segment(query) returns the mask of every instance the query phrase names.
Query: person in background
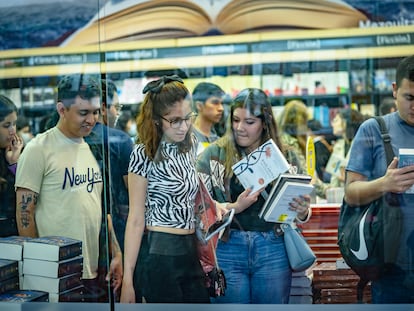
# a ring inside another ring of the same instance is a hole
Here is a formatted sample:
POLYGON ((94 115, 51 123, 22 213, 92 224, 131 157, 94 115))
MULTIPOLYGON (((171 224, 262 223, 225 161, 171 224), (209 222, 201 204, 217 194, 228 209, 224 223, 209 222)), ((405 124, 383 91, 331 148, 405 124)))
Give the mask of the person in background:
POLYGON ((219 123, 223 116, 224 111, 223 102, 224 92, 218 85, 208 82, 202 82, 196 85, 192 93, 193 101, 193 109, 197 114, 196 120, 194 121, 193 130, 199 142, 198 153, 199 153, 209 144, 217 140, 219 136, 217 134, 214 125, 219 123))
MULTIPOLYGON (((285 249, 283 234, 279 224, 267 222, 257 216, 266 199, 258 191, 250 195, 250 189, 245 190, 234 174, 232 168, 234 164, 268 140, 272 138, 291 164, 295 165, 299 164, 293 153, 289 153, 281 143, 269 99, 262 90, 254 88, 248 88, 241 91, 234 99, 230 109, 229 124, 225 135, 209 146, 198 156, 197 169, 200 176, 216 201, 224 203, 227 209, 234 208, 236 214, 228 232, 219 240, 217 248, 217 257, 220 268, 223 269, 227 282, 227 289, 225 295, 214 299, 215 303, 243 303, 262 304, 269 303, 280 304, 289 302, 292 275, 285 249)), ((298 211, 297 222, 306 222, 310 216, 310 196, 295 198, 291 203, 291 209, 298 211)), ((272 187, 270 184, 265 190, 269 193, 272 187)))
POLYGON ((222 103, 223 107, 223 114, 221 119, 218 123, 214 124, 214 129, 218 136, 219 137, 223 136, 225 134, 226 130, 226 122, 228 119, 229 112, 232 99, 231 95, 227 94, 226 93, 223 97, 222 103))
POLYGON ((16 127, 18 135, 21 137, 25 145, 34 137, 29 120, 26 117, 22 116, 18 116, 17 118, 16 127))
POLYGON ((16 133, 17 108, 13 102, 7 97, 3 95, 0 95, 0 237, 4 237, 18 234, 16 220, 16 198, 14 188, 15 176, 17 163, 23 147, 23 139, 16 133))
POLYGON ((145 95, 137 120, 139 140, 131 155, 128 178, 130 207, 125 234, 124 276, 121 293, 121 302, 130 303, 135 302, 133 276, 136 263, 145 265, 144 297, 148 303, 209 303, 209 295, 204 283, 204 274, 197 253, 195 230, 195 208, 194 201, 198 188, 198 181, 195 169, 195 161, 196 153, 195 138, 191 133, 193 114, 191 110, 190 93, 179 76, 164 76, 147 84, 143 91, 145 95), (137 262, 145 228, 148 233, 149 254, 145 263, 137 262))
MULTIPOLYGON (((99 117, 90 135, 84 137, 85 141, 90 147, 92 152, 97 160, 104 175, 106 189, 104 193, 102 210, 104 219, 108 215, 112 218, 112 223, 121 251, 123 251, 124 234, 129 207, 128 198, 127 180, 128 172, 129 158, 132 151, 132 142, 127 134, 114 128, 107 126, 108 116, 109 109, 103 108, 99 117)), ((119 106, 119 101, 115 84, 110 80, 101 79, 101 107, 115 107, 119 106)), ((101 246, 99 261, 100 276, 105 276, 107 271, 107 263, 106 248, 101 246)), ((106 237, 106 226, 102 226, 100 236, 100 245, 105 245, 106 237)))
POLYGON ((403 193, 414 184, 414 165, 398 168, 398 162, 399 148, 414 148, 414 116, 413 112, 414 102, 414 54, 401 60, 396 69, 395 82, 392 83, 393 95, 396 100, 397 111, 383 116, 387 128, 390 136, 392 148, 396 156, 387 167, 383 139, 377 121, 372 118, 365 121, 360 127, 354 138, 350 152, 350 159, 346 168, 345 200, 351 206, 365 205, 387 193, 394 193, 398 198, 399 206, 402 212, 403 225, 397 260, 379 279, 371 282, 372 302, 387 304, 401 303, 410 304, 414 303, 414 247, 413 243, 414 229, 414 194, 403 193))
MULTIPOLYGON (((91 77, 88 78, 80 74, 63 77, 58 84, 58 99, 56 107, 59 117, 57 125, 43 133, 36 136, 24 149, 19 159, 16 174, 16 213, 19 235, 32 237, 55 236, 65 236, 82 241, 83 268, 82 283, 88 293, 93 296, 90 301, 106 301, 108 288, 99 283, 100 278, 98 274, 99 240, 100 229, 107 217, 102 217, 102 203, 103 177, 100 167, 84 138, 90 134, 99 116, 101 87, 97 81, 91 77)), ((114 233, 110 217, 108 217, 108 226, 110 250, 112 257, 109 273, 106 278, 111 284, 116 292, 122 283, 122 254, 114 233)))
MULTIPOLYGON (((306 156, 307 152, 306 147, 307 142, 309 113, 306 105, 300 100, 290 100, 284 107, 279 117, 278 121, 279 121, 278 125, 281 132, 281 140, 283 145, 290 150, 295 153, 300 162, 300 166, 303 170, 301 173, 307 174, 306 156)), ((321 181, 317 174, 314 174, 312 182, 314 185, 316 195, 322 198, 326 197, 326 191, 329 187, 321 181)))
POLYGON ((120 103, 117 91, 117 87, 113 81, 108 80, 108 83, 105 83, 105 89, 102 87, 102 91, 108 94, 106 101, 102 101, 101 111, 102 119, 103 124, 111 128, 115 127, 117 120, 121 113, 122 105, 120 103))
POLYGON ((383 116, 389 113, 395 112, 397 109, 397 107, 396 102, 394 97, 387 97, 383 98, 379 107, 379 110, 380 116, 383 116))
MULTIPOLYGON (((108 208, 111 213, 115 232, 121 248, 123 251, 124 234, 129 207, 128 198, 128 168, 130 155, 132 151, 133 144, 129 136, 124 132, 115 128, 110 127, 107 122, 112 118, 108 116, 109 109, 103 108, 101 113, 90 135, 85 136, 85 140, 92 148, 97 147, 96 153, 100 153, 96 158, 102 159, 100 162, 102 172, 106 169, 109 177, 107 199, 110 204, 108 208), (107 152, 109 163, 104 163, 104 155, 102 155, 102 149, 107 152)), ((115 107, 119 106, 119 101, 115 84, 110 80, 101 79, 101 84, 102 90, 101 107, 115 107)))
POLYGON ((338 138, 333 146, 332 156, 338 159, 342 159, 338 172, 338 174, 333 174, 329 183, 331 187, 344 187, 345 183, 345 168, 349 159, 349 151, 354 137, 359 127, 365 119, 364 115, 362 115, 359 111, 349 108, 344 108, 339 110, 331 122, 333 133, 338 138))
POLYGON ((309 136, 310 134, 313 138, 315 150, 315 168, 319 178, 324 182, 329 182, 331 177, 329 173, 326 172, 326 166, 330 156, 333 148, 330 142, 326 138, 322 130, 322 125, 319 120, 313 119, 308 120, 308 127, 310 131, 309 136))
POLYGON ((130 111, 122 111, 122 112, 117 120, 115 127, 116 128, 124 132, 129 135, 130 139, 133 141, 135 141, 137 137, 137 127, 136 122, 130 111))

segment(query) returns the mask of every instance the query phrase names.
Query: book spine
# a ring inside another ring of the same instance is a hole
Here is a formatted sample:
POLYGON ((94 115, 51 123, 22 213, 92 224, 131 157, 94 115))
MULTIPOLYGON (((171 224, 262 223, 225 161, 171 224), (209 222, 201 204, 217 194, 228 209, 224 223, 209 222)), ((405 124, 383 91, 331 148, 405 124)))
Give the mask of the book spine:
POLYGON ((61 277, 76 273, 82 272, 83 264, 83 258, 77 258, 79 259, 69 261, 64 263, 60 264, 58 268, 58 273, 57 277, 61 277))
POLYGON ((59 293, 58 302, 81 302, 83 299, 84 291, 85 291, 83 286, 80 286, 60 294, 59 293))
POLYGON ((79 243, 77 243, 69 245, 62 247, 60 247, 59 252, 59 260, 62 260, 78 256, 79 255, 82 253, 82 246, 80 241, 79 243))
POLYGON ((80 285, 81 285, 81 274, 76 274, 66 277, 60 279, 59 284, 59 292, 62 292, 71 289, 80 285))
POLYGON ((11 290, 18 290, 19 288, 19 277, 12 277, 14 278, 7 279, 1 282, 0 283, 0 294, 4 293, 11 290))
POLYGON ((18 263, 17 261, 13 261, 12 263, 5 265, 1 266, 0 269, 0 281, 8 279, 14 277, 18 276, 18 263))

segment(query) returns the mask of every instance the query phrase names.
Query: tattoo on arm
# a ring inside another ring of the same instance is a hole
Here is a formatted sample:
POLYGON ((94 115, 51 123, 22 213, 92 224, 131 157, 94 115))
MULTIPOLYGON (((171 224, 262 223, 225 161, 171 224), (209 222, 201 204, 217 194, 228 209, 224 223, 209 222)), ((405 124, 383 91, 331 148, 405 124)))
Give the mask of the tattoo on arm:
POLYGON ((21 223, 22 227, 27 228, 30 224, 30 213, 29 206, 34 204, 35 206, 37 203, 37 194, 31 193, 27 194, 27 193, 22 195, 21 210, 21 223))
POLYGON ((31 221, 33 220, 34 222, 34 210, 37 204, 38 196, 38 194, 31 192, 26 192, 21 194, 20 209, 20 224, 22 228, 26 229, 30 227, 36 225, 31 221))

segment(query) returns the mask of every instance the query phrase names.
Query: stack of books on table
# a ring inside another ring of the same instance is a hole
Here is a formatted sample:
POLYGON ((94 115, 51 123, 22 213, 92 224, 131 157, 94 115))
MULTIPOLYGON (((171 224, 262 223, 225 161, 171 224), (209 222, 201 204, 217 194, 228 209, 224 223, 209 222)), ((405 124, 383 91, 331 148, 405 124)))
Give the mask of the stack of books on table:
MULTIPOLYGON (((313 268, 313 292, 314 304, 357 304, 357 285, 360 278, 355 272, 342 263, 340 267, 334 262, 324 262, 313 268)), ((370 303, 371 299, 370 282, 364 290, 364 303, 370 303)))
POLYGON ((13 290, 19 289, 19 278, 18 265, 18 261, 14 260, 2 259, 0 259, 0 294, 13 290))
POLYGON ((72 301, 71 297, 79 297, 84 289, 81 285, 81 280, 83 268, 82 245, 81 241, 65 237, 55 236, 48 236, 34 239, 24 242, 23 251, 23 284, 22 288, 25 290, 31 290, 44 291, 49 293, 49 301, 53 302, 72 301))
POLYGON ((315 264, 304 271, 299 272, 295 272, 292 274, 291 289, 290 293, 289 304, 312 304, 313 300, 312 281, 313 275, 312 268, 317 265, 315 264))
POLYGON ((18 236, 11 236, 5 237, 0 238, 0 258, 9 260, 18 261, 18 288, 8 288, 11 289, 22 289, 23 279, 23 243, 32 239, 28 237, 18 236))

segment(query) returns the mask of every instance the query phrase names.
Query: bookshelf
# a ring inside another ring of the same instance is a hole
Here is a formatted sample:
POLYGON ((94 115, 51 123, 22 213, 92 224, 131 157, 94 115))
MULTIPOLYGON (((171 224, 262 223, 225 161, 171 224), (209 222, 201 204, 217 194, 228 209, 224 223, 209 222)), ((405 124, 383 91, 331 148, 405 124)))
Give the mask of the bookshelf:
POLYGON ((199 81, 209 81, 219 84, 228 94, 233 95, 245 87, 262 87, 269 95, 274 106, 278 108, 290 99, 301 98, 313 112, 320 107, 334 109, 354 104, 359 109, 375 113, 382 98, 390 96, 390 82, 394 74, 395 66, 401 57, 411 54, 414 47, 414 26, 401 26, 385 28, 356 28, 307 31, 292 31, 213 36, 188 38, 109 43, 77 47, 50 47, 20 50, 0 51, 0 93, 11 95, 24 114, 39 118, 54 109, 55 85, 60 76, 76 72, 87 74, 99 74, 115 81, 121 93, 120 96, 126 105, 142 101, 141 87, 150 79, 157 75, 177 73, 185 77, 186 84, 191 89, 199 81), (390 40, 402 36, 408 40, 390 40))

